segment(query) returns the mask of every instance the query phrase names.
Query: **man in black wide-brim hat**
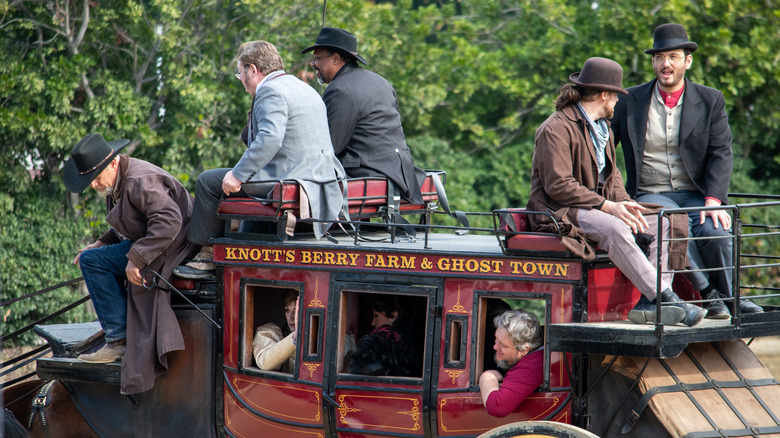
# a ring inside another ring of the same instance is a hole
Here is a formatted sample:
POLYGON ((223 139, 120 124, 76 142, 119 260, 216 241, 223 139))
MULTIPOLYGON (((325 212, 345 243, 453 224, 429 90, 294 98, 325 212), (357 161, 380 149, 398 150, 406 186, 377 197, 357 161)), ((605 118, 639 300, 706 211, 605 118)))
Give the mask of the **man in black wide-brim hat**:
MULTIPOLYGON (((668 208, 715 207, 726 203, 733 163, 731 144, 732 137, 725 108, 724 94, 719 90, 694 83, 684 77, 693 62, 692 53, 698 49, 697 43, 689 40, 685 27, 677 23, 667 23, 656 27, 653 36, 653 47, 644 51, 651 56, 655 79, 644 84, 626 89, 629 93, 619 99, 612 122, 617 144, 623 144, 628 194, 641 202, 656 203, 668 208)), ((715 269, 704 274, 695 271, 687 276, 705 299, 716 300, 703 304, 708 311, 706 319, 729 319, 729 309, 721 299, 732 296, 732 252, 731 215, 723 209, 689 213, 692 238, 713 237, 689 242, 688 251, 691 267, 715 269)), ((743 298, 738 305, 742 313, 761 313, 763 308, 743 298)))
POLYGON ((319 33, 314 45, 305 49, 301 53, 313 52, 313 58, 310 64, 321 83, 328 85, 322 97, 326 106, 331 139, 336 155, 350 178, 373 177, 386 177, 398 187, 402 196, 412 203, 419 204, 423 202, 420 188, 425 178, 425 172, 414 164, 410 150, 406 144, 395 92, 391 84, 380 75, 360 67, 358 63, 366 64, 365 60, 357 51, 357 40, 353 34, 339 28, 323 27, 319 33))
POLYGON ((63 169, 63 181, 70 192, 80 193, 90 186, 106 198, 108 214, 105 221, 112 227, 93 243, 80 250, 72 263, 79 265, 105 337, 106 345, 97 351, 79 356, 80 360, 91 363, 108 363, 122 359, 121 392, 125 394, 139 393, 151 389, 157 376, 168 368, 167 353, 184 349, 184 341, 175 315, 170 306, 170 294, 156 287, 147 290, 142 284, 144 274, 152 269, 169 280, 174 268, 184 259, 197 253, 198 246, 188 242, 187 237, 193 205, 193 197, 177 180, 158 166, 120 153, 130 140, 107 141, 99 134, 89 134, 74 147, 63 169))

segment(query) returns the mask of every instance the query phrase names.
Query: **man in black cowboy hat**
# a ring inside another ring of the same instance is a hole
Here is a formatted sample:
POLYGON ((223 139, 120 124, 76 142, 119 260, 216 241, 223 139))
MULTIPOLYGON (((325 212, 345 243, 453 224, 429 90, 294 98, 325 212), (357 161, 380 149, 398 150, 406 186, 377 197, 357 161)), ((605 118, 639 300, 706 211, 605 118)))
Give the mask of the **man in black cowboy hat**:
POLYGON ((327 109, 331 140, 336 154, 350 178, 369 177, 387 177, 399 188, 402 195, 412 203, 422 203, 420 187, 425 177, 424 171, 415 166, 404 136, 395 92, 391 84, 379 75, 360 67, 358 63, 367 63, 357 51, 357 43, 354 35, 342 29, 323 27, 314 45, 305 49, 301 53, 313 52, 313 58, 310 64, 315 71, 320 83, 329 84, 322 96, 327 109))
MULTIPOLYGON (((694 83, 685 78, 685 73, 693 63, 692 54, 699 46, 689 39, 685 27, 676 23, 666 23, 655 28, 653 47, 644 51, 652 57, 652 64, 656 79, 628 90, 628 95, 621 97, 616 107, 612 125, 618 143, 623 144, 627 176, 627 192, 639 201, 659 204, 669 208, 715 207, 728 202, 727 196, 733 161, 731 146, 732 137, 726 113, 723 93, 718 90, 694 83)), ((707 299, 719 299, 732 295, 732 263, 731 216, 725 209, 689 213, 692 237, 723 237, 727 238, 690 241, 688 253, 692 268, 718 268, 707 275, 695 272, 688 276, 694 287, 707 299)), ((708 311, 707 318, 730 318, 730 312, 722 300, 704 304, 708 311)), ((763 309, 744 298, 738 305, 743 313, 760 313, 763 309)))
MULTIPOLYGON (((662 293, 656 291, 657 270, 637 244, 634 235, 643 232, 654 237, 657 230, 657 219, 655 215, 643 216, 645 208, 632 200, 626 192, 620 172, 616 165, 614 139, 607 121, 612 115, 619 94, 627 93, 622 87, 622 67, 614 61, 604 58, 590 58, 584 64, 581 71, 570 76, 571 83, 564 85, 556 102, 556 111, 536 130, 529 199, 526 209, 533 211, 551 211, 558 223, 562 223, 567 232, 562 238, 562 244, 573 253, 592 260, 596 246, 607 251, 611 260, 648 300, 654 300, 660 295, 663 302, 673 302, 673 306, 664 306, 660 320, 667 326, 681 322, 689 326, 699 323, 706 312, 697 306, 681 302, 671 288, 671 275, 665 274, 662 278, 662 293)), ((635 323, 656 322, 656 305, 643 301, 629 313, 629 319, 635 323)), ((533 231, 550 231, 553 227, 551 218, 540 215, 529 216, 533 231)), ((656 239, 652 239, 648 251, 655 260, 657 248, 656 239)), ((662 248, 662 267, 667 265, 668 251, 662 248)), ((667 220, 664 229, 668 232, 667 220)))
POLYGON ((91 363, 108 363, 122 358, 121 393, 128 394, 142 392, 152 388, 155 378, 168 367, 166 353, 184 349, 183 338, 175 315, 170 306, 170 294, 157 288, 149 290, 142 286, 142 276, 153 269, 167 279, 180 262, 196 253, 199 247, 188 242, 187 237, 194 199, 178 181, 162 169, 150 163, 119 154, 130 140, 107 141, 99 134, 89 134, 74 147, 63 168, 63 178, 68 191, 81 194, 89 185, 106 198, 108 214, 105 221, 112 227, 97 240, 79 251, 73 262, 79 265, 105 337, 106 345, 96 352, 80 355, 78 359, 91 363))

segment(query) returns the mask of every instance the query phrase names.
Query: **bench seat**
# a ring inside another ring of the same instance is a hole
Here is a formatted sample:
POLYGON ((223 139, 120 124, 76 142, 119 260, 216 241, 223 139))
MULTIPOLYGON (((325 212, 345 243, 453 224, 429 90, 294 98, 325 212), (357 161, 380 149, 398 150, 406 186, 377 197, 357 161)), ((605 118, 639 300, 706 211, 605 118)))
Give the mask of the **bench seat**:
MULTIPOLYGON (((347 205, 350 220, 360 220, 374 218, 382 218, 388 222, 394 222, 390 216, 396 214, 419 214, 428 215, 437 207, 439 199, 434 178, 439 178, 443 183, 447 172, 439 171, 429 171, 421 187, 423 204, 412 204, 401 197, 396 187, 385 178, 357 178, 347 180, 347 205)), ((300 217, 300 188, 297 182, 293 180, 277 181, 269 199, 243 198, 225 198, 220 204, 217 212, 219 217, 225 219, 251 220, 284 223, 290 215, 296 218, 300 217)))
POLYGON ((562 244, 559 234, 531 232, 528 216, 529 213, 536 214, 543 214, 548 215, 547 213, 529 212, 525 209, 519 209, 513 208, 511 209, 494 210, 494 216, 498 225, 498 231, 497 235, 502 248, 505 253, 545 252, 563 253, 560 255, 567 255, 568 251, 562 244), (501 234, 506 235, 506 239, 501 239, 501 234))

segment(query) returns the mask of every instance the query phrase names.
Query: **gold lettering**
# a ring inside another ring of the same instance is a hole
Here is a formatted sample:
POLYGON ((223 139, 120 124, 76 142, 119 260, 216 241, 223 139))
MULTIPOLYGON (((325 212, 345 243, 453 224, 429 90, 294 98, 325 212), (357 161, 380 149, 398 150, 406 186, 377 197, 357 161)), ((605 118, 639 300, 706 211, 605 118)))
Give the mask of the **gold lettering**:
POLYGON ((368 267, 372 267, 374 266, 374 262, 377 256, 372 254, 367 254, 365 255, 366 259, 366 263, 365 266, 368 267))
POLYGON ((567 271, 568 265, 564 264, 556 264, 556 276, 563 276, 563 277, 567 276, 567 271))
POLYGON ((240 248, 238 249, 239 253, 239 258, 242 260, 248 260, 249 256, 249 249, 247 248, 240 248))
POLYGON ((538 270, 540 275, 546 276, 550 276, 552 269, 554 265, 549 263, 537 263, 538 270))
POLYGON ((440 258, 437 264, 439 270, 442 271, 448 271, 450 270, 450 266, 449 259, 445 258, 440 258))
POLYGON ((500 273, 503 266, 503 261, 494 261, 492 262, 493 268, 493 272, 496 273, 500 273))
POLYGON ((237 258, 236 255, 236 248, 232 247, 226 247, 226 260, 234 260, 237 258))
POLYGON ((304 264, 309 264, 312 262, 312 258, 311 253, 310 251, 302 251, 301 254, 301 263, 304 264))
POLYGON ((378 256, 377 257, 376 266, 384 268, 387 267, 386 262, 384 256, 380 255, 378 256))
POLYGON ((520 268, 522 264, 522 262, 516 261, 509 261, 510 265, 510 272, 513 274, 520 274, 520 268))
POLYGON ((402 256, 401 259, 401 269, 414 269, 415 265, 415 257, 411 257, 407 258, 406 256, 402 256))
POLYGON ((356 266, 357 264, 357 262, 356 261, 359 255, 360 254, 354 253, 356 254, 350 253, 346 254, 348 255, 351 261, 349 265, 352 266, 356 266))
POLYGON ((314 252, 313 255, 313 263, 316 264, 322 264, 322 253, 320 252, 314 252))
POLYGON ((254 248, 250 250, 249 255, 250 259, 254 261, 256 261, 260 260, 261 256, 261 252, 259 249, 255 248, 254 248))
POLYGON ((344 253, 338 253, 337 256, 337 261, 336 263, 341 266, 347 266, 347 255, 344 253))
POLYGON ((464 267, 464 263, 462 259, 455 259, 453 260, 452 261, 452 271, 461 272, 464 270, 463 265, 464 267))
POLYGON ((536 266, 534 263, 528 262, 523 264, 523 272, 527 275, 531 275, 535 273, 536 271, 536 266))
POLYGON ((295 254, 296 256, 295 250, 285 251, 285 261, 288 263, 294 263, 295 259, 295 254))
POLYGON ((399 267, 398 260, 398 256, 397 256, 392 255, 388 256, 388 267, 391 268, 398 269, 399 267))
POLYGON ((465 263, 465 268, 467 272, 476 272, 479 268, 479 264, 477 260, 472 259, 468 259, 465 263))

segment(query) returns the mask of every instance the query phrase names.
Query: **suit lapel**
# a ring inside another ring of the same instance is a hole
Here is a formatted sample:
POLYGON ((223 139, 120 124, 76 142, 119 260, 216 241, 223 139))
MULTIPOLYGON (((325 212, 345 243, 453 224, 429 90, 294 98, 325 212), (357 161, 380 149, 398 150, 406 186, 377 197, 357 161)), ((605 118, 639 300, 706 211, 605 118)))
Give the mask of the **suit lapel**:
POLYGON ((636 99, 636 105, 627 105, 626 122, 628 126, 629 139, 633 146, 635 163, 636 169, 641 169, 646 139, 646 134, 650 102, 651 102, 656 81, 652 81, 636 88, 636 92, 630 96, 636 99))
POLYGON ((696 107, 702 103, 702 99, 695 87, 685 78, 685 89, 683 99, 681 118, 680 124, 679 141, 680 145, 684 144, 686 139, 690 136, 695 127, 700 126, 702 115, 706 112, 700 111, 696 111, 696 107))

